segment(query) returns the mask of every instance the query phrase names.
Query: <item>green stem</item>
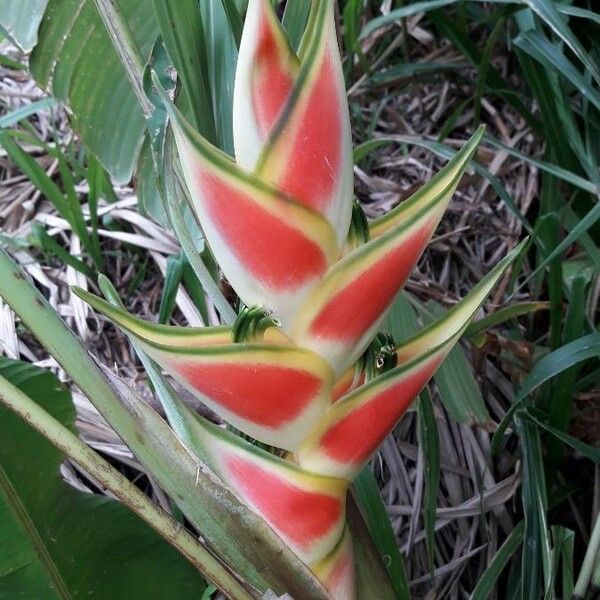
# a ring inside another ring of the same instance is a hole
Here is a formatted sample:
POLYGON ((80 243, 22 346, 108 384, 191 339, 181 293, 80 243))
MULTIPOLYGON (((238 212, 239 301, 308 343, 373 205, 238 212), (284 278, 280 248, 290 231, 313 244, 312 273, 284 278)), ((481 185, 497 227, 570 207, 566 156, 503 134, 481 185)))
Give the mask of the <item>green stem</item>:
POLYGON ((596 520, 595 524, 579 575, 573 593, 573 599, 586 597, 587 589, 594 570, 595 563, 600 555, 600 515, 596 520))
POLYGON ((63 425, 7 380, 0 376, 0 401, 103 485, 191 562, 202 574, 220 588, 236 598, 249 599, 255 598, 219 561, 176 521, 154 503, 125 477, 78 438, 63 425))

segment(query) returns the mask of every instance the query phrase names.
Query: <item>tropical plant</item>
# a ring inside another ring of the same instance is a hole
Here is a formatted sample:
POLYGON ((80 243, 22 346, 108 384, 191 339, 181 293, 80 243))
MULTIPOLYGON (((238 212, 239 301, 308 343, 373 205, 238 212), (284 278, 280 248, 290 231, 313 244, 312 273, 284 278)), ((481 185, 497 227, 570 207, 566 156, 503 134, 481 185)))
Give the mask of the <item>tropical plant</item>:
MULTIPOLYGON (((192 210, 224 274, 245 305, 233 324, 199 329, 150 324, 124 312, 108 280, 99 281, 107 301, 77 289, 79 296, 127 332, 157 390, 170 426, 111 373, 98 367, 7 256, 0 253, 0 293, 122 437, 204 540, 203 545, 170 528, 171 522, 135 497, 117 494, 232 598, 260 597, 268 588, 300 598, 346 598, 395 596, 379 557, 375 558, 359 519, 346 517, 348 487, 462 335, 492 289, 523 247, 519 246, 495 266, 463 300, 402 345, 378 331, 387 312, 433 234, 484 132, 481 128, 429 183, 386 215, 369 223, 353 200, 352 141, 332 1, 314 0, 297 53, 292 49, 269 0, 250 0, 241 38, 234 93, 233 133, 236 161, 204 137, 169 96, 164 71, 150 75, 158 98, 143 101, 150 115, 153 102, 168 114, 192 210), (174 391, 161 368, 199 398, 230 425, 224 429, 193 412, 174 391)), ((105 467, 64 446, 65 433, 37 412, 34 417, 28 400, 6 383, 0 398, 114 492, 115 480, 101 472, 105 467)), ((168 212, 173 216, 172 181, 177 179, 179 167, 166 161, 167 170, 161 173, 168 212)))

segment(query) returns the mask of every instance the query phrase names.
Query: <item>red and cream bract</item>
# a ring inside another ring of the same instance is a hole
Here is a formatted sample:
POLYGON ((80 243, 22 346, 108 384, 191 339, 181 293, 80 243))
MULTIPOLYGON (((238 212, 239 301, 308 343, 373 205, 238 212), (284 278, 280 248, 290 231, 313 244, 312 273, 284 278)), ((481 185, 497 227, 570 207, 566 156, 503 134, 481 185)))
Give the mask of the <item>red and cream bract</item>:
POLYGON ((270 452, 194 414, 190 427, 196 431, 199 457, 249 506, 259 514, 320 579, 335 599, 348 600, 355 596, 353 542, 346 522, 345 503, 348 486, 399 420, 456 343, 520 248, 496 265, 462 301, 414 337, 395 348, 396 367, 368 380, 363 356, 379 330, 381 323, 433 234, 481 138, 481 128, 429 183, 386 215, 370 223, 365 243, 348 242, 353 204, 353 167, 350 122, 331 0, 313 0, 306 30, 297 53, 292 49, 269 0, 249 0, 235 79, 234 116, 235 160, 202 138, 160 89, 167 108, 193 211, 224 274, 246 306, 260 306, 281 323, 243 341, 235 341, 232 328, 184 328, 149 324, 80 289, 76 292, 117 324, 169 374, 237 430, 274 449, 270 452))

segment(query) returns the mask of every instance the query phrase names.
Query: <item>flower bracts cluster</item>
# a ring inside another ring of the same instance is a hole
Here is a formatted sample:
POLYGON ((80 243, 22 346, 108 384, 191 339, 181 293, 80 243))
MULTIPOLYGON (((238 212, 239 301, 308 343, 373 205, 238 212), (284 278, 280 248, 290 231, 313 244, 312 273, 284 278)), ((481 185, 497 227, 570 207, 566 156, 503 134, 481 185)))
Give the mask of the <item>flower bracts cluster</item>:
POLYGON ((392 367, 377 377, 366 378, 361 358, 376 335, 386 312, 417 262, 441 218, 483 133, 478 131, 435 178, 397 208, 371 224, 364 243, 348 243, 353 207, 353 168, 350 123, 334 20, 333 3, 329 0, 313 0, 308 25, 297 55, 291 48, 269 0, 250 0, 240 49, 234 95, 235 161, 200 136, 164 96, 195 214, 226 277, 247 306, 260 306, 279 322, 262 328, 246 339, 237 340, 233 328, 183 328, 148 324, 81 290, 80 295, 129 334, 162 368, 235 428, 258 441, 281 450, 284 457, 270 453, 220 427, 200 419, 202 458, 246 503, 259 513, 324 583, 334 597, 344 599, 354 597, 352 544, 345 520, 345 500, 349 484, 410 405, 455 344, 516 253, 501 261, 461 302, 411 340, 392 350, 392 367))

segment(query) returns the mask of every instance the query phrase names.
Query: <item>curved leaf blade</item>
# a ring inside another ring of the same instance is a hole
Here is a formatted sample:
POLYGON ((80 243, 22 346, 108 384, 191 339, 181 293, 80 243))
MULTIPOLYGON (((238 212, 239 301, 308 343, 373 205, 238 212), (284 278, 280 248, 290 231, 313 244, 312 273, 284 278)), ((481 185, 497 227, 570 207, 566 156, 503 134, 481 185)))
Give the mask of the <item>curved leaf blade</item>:
MULTIPOLYGON (((197 598, 204 590, 205 584, 194 568, 164 542, 124 506, 108 498, 79 492, 64 483, 59 473, 59 466, 63 458, 61 453, 7 409, 0 405, 0 548, 0 598, 70 598, 80 596, 109 597, 131 597, 138 594, 151 596, 175 594, 183 598, 197 598)), ((68 427, 73 428, 75 412, 68 392, 51 373, 21 362, 0 358, 0 375, 10 381, 68 427)))

